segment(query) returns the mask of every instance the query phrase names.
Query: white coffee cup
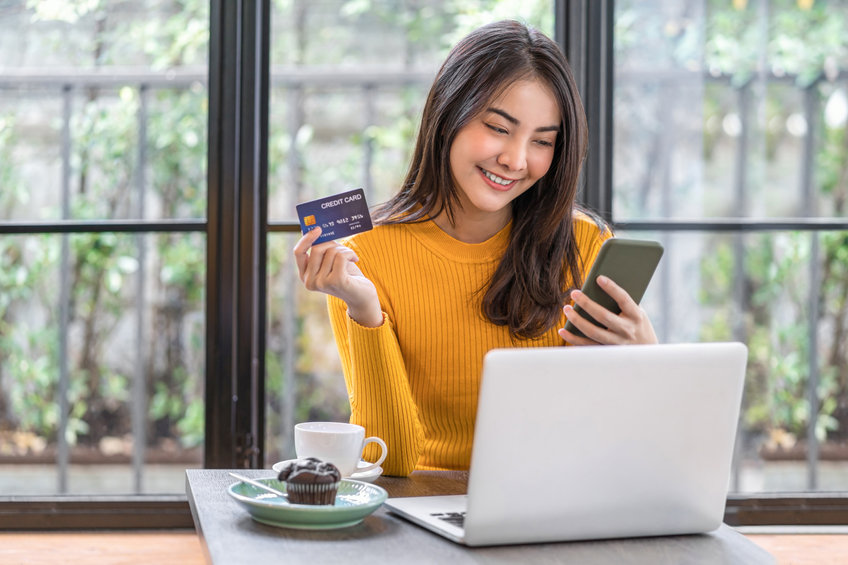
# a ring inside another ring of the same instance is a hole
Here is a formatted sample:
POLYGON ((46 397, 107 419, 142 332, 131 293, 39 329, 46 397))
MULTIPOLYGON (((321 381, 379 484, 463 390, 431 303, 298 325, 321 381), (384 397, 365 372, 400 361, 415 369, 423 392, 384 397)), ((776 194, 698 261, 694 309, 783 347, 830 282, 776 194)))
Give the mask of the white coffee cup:
POLYGON ((377 468, 385 459, 387 454, 387 447, 384 441, 378 437, 371 437, 365 438, 365 428, 355 424, 336 422, 306 422, 296 424, 294 429, 295 449, 298 458, 314 457, 334 464, 339 470, 343 477, 349 477, 355 473, 360 473, 377 468), (370 443, 377 443, 382 449, 380 457, 375 463, 364 466, 359 466, 363 450, 370 443))

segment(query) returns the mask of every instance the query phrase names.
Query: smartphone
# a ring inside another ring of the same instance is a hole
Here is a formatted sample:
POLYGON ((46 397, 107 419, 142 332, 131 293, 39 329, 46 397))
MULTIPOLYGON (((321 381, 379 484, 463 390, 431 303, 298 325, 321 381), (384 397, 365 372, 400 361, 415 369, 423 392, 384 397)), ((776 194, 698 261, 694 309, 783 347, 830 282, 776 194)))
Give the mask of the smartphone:
MULTIPOLYGON (((591 299, 616 314, 620 313, 620 307, 597 283, 598 276, 605 275, 625 290, 637 304, 641 301, 663 253, 663 246, 655 241, 615 238, 611 238, 604 242, 581 290, 591 299)), ((582 338, 583 334, 568 320, 564 329, 582 338)), ((576 311, 599 327, 605 327, 583 311, 579 306, 574 306, 576 311)))

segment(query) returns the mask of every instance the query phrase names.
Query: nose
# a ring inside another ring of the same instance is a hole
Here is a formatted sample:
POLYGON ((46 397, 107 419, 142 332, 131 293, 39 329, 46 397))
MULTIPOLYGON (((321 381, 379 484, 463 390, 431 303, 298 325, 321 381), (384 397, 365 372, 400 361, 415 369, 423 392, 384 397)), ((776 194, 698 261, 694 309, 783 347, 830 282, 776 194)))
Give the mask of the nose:
POLYGON ((497 162, 508 170, 513 171, 519 171, 525 169, 527 165, 527 158, 526 149, 523 142, 515 140, 507 144, 503 149, 498 157, 497 162))

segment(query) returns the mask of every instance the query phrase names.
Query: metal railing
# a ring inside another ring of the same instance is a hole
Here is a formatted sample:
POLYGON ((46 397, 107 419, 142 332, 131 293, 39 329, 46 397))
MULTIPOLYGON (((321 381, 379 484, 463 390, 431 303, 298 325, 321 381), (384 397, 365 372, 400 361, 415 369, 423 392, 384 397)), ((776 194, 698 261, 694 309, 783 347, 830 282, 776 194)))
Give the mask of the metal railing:
MULTIPOLYGON (((735 90, 741 125, 733 164, 734 176, 734 196, 733 209, 738 211, 737 217, 683 220, 663 218, 615 221, 616 226, 622 230, 670 233, 679 232, 726 232, 733 235, 733 285, 732 302, 738 306, 744 305, 744 257, 746 251, 744 237, 745 233, 776 231, 810 231, 807 302, 808 312, 807 336, 809 355, 807 370, 806 395, 810 416, 806 433, 807 449, 807 489, 816 490, 819 486, 819 442, 816 432, 816 421, 820 406, 817 392, 820 380, 818 343, 819 289, 822 275, 819 260, 819 232, 833 230, 848 231, 848 217, 817 217, 815 208, 816 196, 814 174, 816 143, 815 128, 822 110, 820 97, 817 91, 822 81, 846 82, 846 72, 840 72, 827 77, 823 75, 803 86, 803 116, 808 128, 804 137, 801 160, 802 168, 798 188, 802 207, 795 218, 772 218, 756 219, 745 217, 748 211, 749 177, 747 169, 750 152, 750 136, 755 118, 752 111, 751 88, 756 82, 777 83, 792 86, 797 85, 797 77, 789 75, 758 74, 741 85, 734 85, 729 77, 706 74, 703 81, 723 84, 735 90)), ((688 73, 672 72, 626 73, 621 78, 646 80, 654 84, 672 84, 688 73)), ((741 313, 742 307, 737 307, 732 329, 733 339, 747 343, 747 336, 741 313)), ((669 281, 663 280, 660 295, 662 317, 672 310, 669 300, 671 294, 669 281)), ((737 457, 734 462, 732 489, 740 490, 740 465, 737 457)), ((671 190, 667 177, 663 177, 661 200, 667 201, 671 190)), ((737 440, 737 454, 741 442, 737 440)))

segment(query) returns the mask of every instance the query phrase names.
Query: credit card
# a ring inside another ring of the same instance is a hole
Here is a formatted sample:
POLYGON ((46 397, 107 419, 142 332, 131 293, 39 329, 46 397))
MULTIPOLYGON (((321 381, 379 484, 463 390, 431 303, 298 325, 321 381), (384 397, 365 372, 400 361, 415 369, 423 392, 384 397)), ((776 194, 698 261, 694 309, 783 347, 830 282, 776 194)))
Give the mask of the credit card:
POLYGON ((318 226, 322 228, 322 233, 313 245, 327 241, 346 237, 372 229, 372 222, 363 189, 360 188, 331 196, 299 204, 296 207, 303 235, 318 226))

